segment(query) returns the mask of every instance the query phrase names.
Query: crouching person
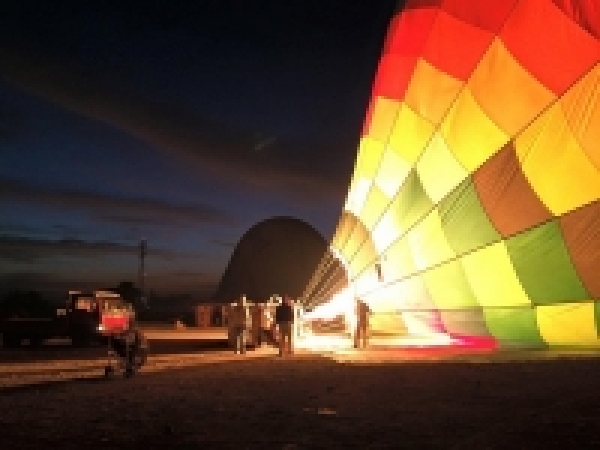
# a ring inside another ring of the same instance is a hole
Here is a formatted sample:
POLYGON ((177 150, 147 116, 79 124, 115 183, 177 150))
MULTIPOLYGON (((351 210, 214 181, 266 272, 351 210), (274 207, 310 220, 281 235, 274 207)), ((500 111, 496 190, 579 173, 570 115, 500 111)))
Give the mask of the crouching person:
POLYGON ((105 375, 110 375, 117 370, 123 373, 127 378, 133 375, 147 362, 148 346, 147 341, 141 330, 133 323, 128 329, 118 334, 109 337, 110 352, 111 356, 109 361, 109 365, 105 367, 105 375))
POLYGON ((135 323, 130 329, 128 339, 130 348, 129 353, 128 368, 133 372, 138 370, 147 362, 148 344, 145 336, 135 323))

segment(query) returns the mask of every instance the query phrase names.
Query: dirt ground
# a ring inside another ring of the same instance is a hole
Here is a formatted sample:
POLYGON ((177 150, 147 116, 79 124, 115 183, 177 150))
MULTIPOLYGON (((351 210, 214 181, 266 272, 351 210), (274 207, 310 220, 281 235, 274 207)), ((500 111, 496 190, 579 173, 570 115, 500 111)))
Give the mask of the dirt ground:
POLYGON ((3 450, 52 448, 61 449, 131 448, 150 449, 469 449, 600 449, 600 357, 571 358, 511 359, 489 357, 460 359, 407 361, 371 361, 367 358, 347 358, 341 363, 327 357, 306 354, 283 358, 272 355, 229 358, 212 363, 203 362, 185 367, 143 372, 130 379, 118 378, 107 380, 98 375, 0 389, 0 446, 3 450))

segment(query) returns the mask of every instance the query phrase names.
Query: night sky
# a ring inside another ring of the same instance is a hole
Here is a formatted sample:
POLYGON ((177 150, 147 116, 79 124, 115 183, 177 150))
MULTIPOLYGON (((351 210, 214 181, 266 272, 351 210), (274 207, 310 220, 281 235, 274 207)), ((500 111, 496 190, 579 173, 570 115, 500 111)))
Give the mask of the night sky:
POLYGON ((122 281, 137 281, 140 239, 148 240, 146 289, 157 294, 187 294, 208 297, 223 273, 236 243, 253 224, 273 216, 293 216, 308 222, 330 240, 345 199, 379 56, 397 0, 255 0, 203 0, 180 6, 170 1, 75 1, 5 1, 0 18, 0 293, 13 289, 52 291, 113 286, 122 281))

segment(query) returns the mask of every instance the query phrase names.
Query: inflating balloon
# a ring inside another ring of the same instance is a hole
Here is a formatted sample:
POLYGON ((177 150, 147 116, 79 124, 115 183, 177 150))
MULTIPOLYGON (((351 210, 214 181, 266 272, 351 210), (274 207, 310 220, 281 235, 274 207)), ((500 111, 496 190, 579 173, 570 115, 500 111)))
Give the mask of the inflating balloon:
POLYGON ((345 285, 376 310, 395 312, 408 334, 431 330, 458 337, 485 337, 501 344, 520 343, 540 345, 599 344, 600 305, 600 3, 596 0, 416 0, 407 2, 392 18, 375 78, 347 198, 328 254, 317 268, 304 294, 310 307, 326 302, 345 285), (346 273, 334 276, 328 269, 333 259, 340 261, 346 273))

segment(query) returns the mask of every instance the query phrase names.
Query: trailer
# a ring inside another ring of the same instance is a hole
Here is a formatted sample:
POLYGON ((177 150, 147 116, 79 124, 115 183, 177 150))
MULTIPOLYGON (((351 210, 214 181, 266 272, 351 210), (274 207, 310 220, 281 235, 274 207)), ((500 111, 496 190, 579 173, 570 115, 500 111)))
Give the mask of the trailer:
POLYGON ((38 346, 50 339, 67 339, 75 346, 87 346, 91 344, 105 342, 107 337, 122 332, 128 328, 134 316, 133 308, 122 299, 120 295, 111 291, 93 291, 89 292, 75 291, 69 291, 65 306, 56 309, 55 314, 49 317, 36 318, 28 317, 11 317, 0 320, 0 331, 3 347, 19 347, 26 341, 32 346, 38 346))

